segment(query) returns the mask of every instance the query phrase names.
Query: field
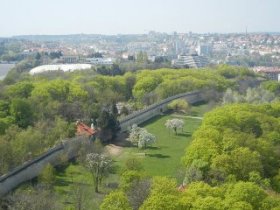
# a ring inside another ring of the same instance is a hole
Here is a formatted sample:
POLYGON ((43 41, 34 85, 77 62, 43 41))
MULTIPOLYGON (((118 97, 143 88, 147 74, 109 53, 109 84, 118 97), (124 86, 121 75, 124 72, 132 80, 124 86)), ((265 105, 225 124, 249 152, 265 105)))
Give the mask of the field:
MULTIPOLYGON (((209 107, 208 105, 193 106, 190 114, 168 114, 156 117, 140 126, 145 127, 148 131, 156 136, 156 143, 150 147, 144 150, 140 150, 135 147, 129 147, 111 146, 114 150, 110 149, 114 162, 118 169, 117 171, 121 170, 124 163, 129 157, 139 157, 147 174, 151 176, 170 176, 182 179, 183 174, 181 168, 181 158, 185 152, 185 148, 190 144, 192 134, 200 125, 203 114, 208 111, 209 107), (177 135, 172 131, 166 129, 164 125, 166 120, 173 118, 180 118, 184 120, 185 124, 183 130, 179 130, 177 135)), ((96 208, 99 204, 106 193, 112 190, 114 184, 118 182, 119 177, 117 173, 110 175, 105 181, 101 189, 101 193, 97 194, 93 192, 92 178, 90 174, 83 166, 76 164, 72 164, 63 171, 57 172, 55 190, 64 204, 68 204, 69 210, 75 202, 75 191, 77 190, 77 186, 84 186, 85 195, 91 197, 89 206, 86 208, 96 208)))
POLYGON ((142 161, 143 166, 146 173, 151 176, 175 176, 180 168, 181 162, 181 158, 185 152, 185 148, 188 146, 191 141, 192 134, 196 128, 200 125, 201 119, 193 118, 183 115, 176 116, 172 115, 159 116, 149 121, 143 125, 148 131, 156 136, 156 143, 150 147, 144 150, 141 150, 135 147, 124 147, 120 155, 115 158, 115 159, 120 166, 130 157, 139 157, 142 161), (179 131, 176 136, 173 131, 166 129, 164 125, 167 119, 171 119, 173 118, 180 118, 184 120, 185 124, 184 129, 179 131))

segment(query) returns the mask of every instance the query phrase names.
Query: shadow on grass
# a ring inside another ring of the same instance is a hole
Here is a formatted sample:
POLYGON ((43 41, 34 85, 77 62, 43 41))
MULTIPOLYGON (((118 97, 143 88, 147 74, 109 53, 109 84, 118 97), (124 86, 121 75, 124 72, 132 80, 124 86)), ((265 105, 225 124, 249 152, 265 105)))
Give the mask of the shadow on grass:
POLYGON ((145 127, 145 126, 153 123, 162 118, 166 116, 165 114, 161 115, 158 115, 148 120, 143 123, 139 124, 140 127, 145 127))
POLYGON ((151 157, 159 158, 162 159, 166 158, 170 158, 170 156, 169 155, 157 154, 146 154, 146 156, 151 157))
POLYGON ((201 100, 203 101, 199 101, 197 102, 192 104, 192 106, 199 106, 204 105, 208 103, 207 101, 201 100))
POLYGON ((191 133, 187 132, 183 132, 185 133, 179 133, 175 136, 187 137, 190 137, 191 135, 191 133))
POLYGON ((151 146, 149 146, 145 149, 152 150, 160 150, 162 148, 151 146))

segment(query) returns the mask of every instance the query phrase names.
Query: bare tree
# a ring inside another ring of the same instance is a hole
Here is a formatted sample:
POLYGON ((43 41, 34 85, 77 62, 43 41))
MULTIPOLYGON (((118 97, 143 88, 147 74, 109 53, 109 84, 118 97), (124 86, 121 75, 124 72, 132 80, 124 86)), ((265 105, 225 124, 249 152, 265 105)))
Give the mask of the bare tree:
POLYGON ((73 195, 73 199, 74 205, 76 210, 81 210, 86 209, 85 203, 87 198, 87 196, 86 187, 81 184, 77 183, 73 185, 72 191, 73 195))
POLYGON ((149 179, 146 179, 142 180, 133 182, 132 186, 128 192, 128 198, 130 203, 134 210, 137 210, 141 206, 148 196, 150 192, 151 183, 149 179))
POLYGON ((36 188, 35 190, 27 191, 18 191, 10 196, 8 198, 8 209, 11 210, 27 210, 25 209, 32 210, 56 210, 61 209, 52 193, 48 190, 41 188, 36 188))

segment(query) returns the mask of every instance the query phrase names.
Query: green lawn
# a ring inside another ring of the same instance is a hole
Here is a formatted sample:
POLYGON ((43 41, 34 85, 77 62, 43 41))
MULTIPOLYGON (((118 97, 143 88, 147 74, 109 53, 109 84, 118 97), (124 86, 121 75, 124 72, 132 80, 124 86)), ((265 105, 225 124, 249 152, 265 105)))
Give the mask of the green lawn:
POLYGON ((116 174, 112 174, 104 181, 104 185, 100 187, 100 193, 95 193, 91 175, 86 168, 80 165, 71 163, 64 171, 56 172, 56 182, 54 186, 54 189, 58 199, 63 204, 64 208, 68 210, 72 210, 76 209, 75 204, 77 201, 78 197, 76 196, 78 192, 83 195, 83 204, 86 209, 98 209, 102 201, 104 196, 112 190, 112 188, 106 186, 110 183, 117 183, 119 178, 116 174))
MULTIPOLYGON (((147 122, 141 126, 146 128, 150 132, 155 135, 157 139, 155 144, 144 150, 140 150, 135 147, 123 147, 120 155, 114 157, 115 164, 120 170, 125 162, 129 157, 139 157, 142 161, 143 166, 147 174, 151 176, 170 176, 179 178, 179 173, 181 166, 181 159, 185 152, 186 147, 190 144, 192 134, 199 126, 202 120, 189 117, 189 115, 197 117, 202 117, 205 112, 209 111, 209 106, 204 104, 205 105, 193 106, 190 113, 185 115, 169 114, 156 117, 147 122), (179 131, 177 135, 165 128, 164 123, 165 125, 166 120, 173 118, 180 118, 184 120, 185 126, 183 130, 179 131)), ((100 188, 101 193, 94 193, 91 174, 82 166, 77 164, 72 164, 63 171, 57 172, 56 179, 57 180, 54 188, 57 195, 60 200, 66 207, 65 209, 74 209, 75 197, 74 193, 77 185, 83 186, 86 193, 88 204, 86 204, 87 209, 97 209, 105 194, 113 189, 107 186, 108 184, 117 183, 119 178, 118 174, 113 174, 105 180, 105 182, 101 189, 100 188)))
POLYGON ((185 126, 183 130, 179 130, 177 136, 173 131, 166 129, 164 125, 167 119, 178 118, 178 116, 174 116, 172 114, 170 115, 159 116, 147 122, 143 125, 148 131, 156 136, 156 143, 150 147, 144 150, 141 150, 137 148, 125 147, 121 155, 116 158, 117 163, 121 165, 130 157, 139 157, 139 159, 142 159, 142 163, 147 174, 153 176, 161 175, 162 176, 176 176, 177 173, 181 165, 181 157, 185 154, 185 149, 191 141, 191 137, 193 133, 198 127, 202 121, 199 119, 193 119, 188 117, 184 115, 180 115, 179 117, 184 120, 185 126))

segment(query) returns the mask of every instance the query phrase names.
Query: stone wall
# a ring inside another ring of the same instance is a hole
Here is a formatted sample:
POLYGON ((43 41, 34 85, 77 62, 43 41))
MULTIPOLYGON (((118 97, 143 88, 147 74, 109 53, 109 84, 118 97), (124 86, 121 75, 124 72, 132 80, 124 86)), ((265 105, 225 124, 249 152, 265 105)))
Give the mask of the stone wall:
POLYGON ((18 167, 6 174, 0 177, 0 198, 19 185, 38 176, 46 165, 50 163, 55 166, 60 162, 59 159, 64 156, 69 159, 73 158, 76 154, 80 145, 86 139, 82 138, 72 138, 74 139, 65 140, 60 144, 49 150, 40 156, 30 161, 28 161, 22 165, 18 167))
POLYGON ((199 102, 205 99, 205 91, 196 91, 192 92, 186 93, 176 95, 168 98, 158 103, 152 105, 142 110, 133 113, 120 120, 121 131, 124 132, 131 128, 132 125, 135 124, 139 125, 140 124, 158 115, 167 110, 167 105, 172 101, 176 99, 185 99, 191 104, 199 102))

